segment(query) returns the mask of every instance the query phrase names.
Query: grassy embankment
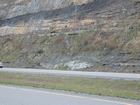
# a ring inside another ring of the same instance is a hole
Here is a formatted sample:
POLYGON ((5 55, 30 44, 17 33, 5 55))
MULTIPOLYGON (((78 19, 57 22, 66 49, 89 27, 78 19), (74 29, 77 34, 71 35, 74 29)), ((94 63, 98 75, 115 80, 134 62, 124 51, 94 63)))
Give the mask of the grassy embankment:
POLYGON ((93 78, 81 77, 63 76, 53 75, 29 74, 11 73, 4 72, 0 72, 0 83, 3 84, 10 84, 26 86, 31 86, 40 88, 55 89, 70 91, 78 92, 83 93, 92 94, 109 96, 134 99, 139 100, 140 100, 140 81, 136 81, 122 80, 118 79, 118 80, 107 79, 93 78))

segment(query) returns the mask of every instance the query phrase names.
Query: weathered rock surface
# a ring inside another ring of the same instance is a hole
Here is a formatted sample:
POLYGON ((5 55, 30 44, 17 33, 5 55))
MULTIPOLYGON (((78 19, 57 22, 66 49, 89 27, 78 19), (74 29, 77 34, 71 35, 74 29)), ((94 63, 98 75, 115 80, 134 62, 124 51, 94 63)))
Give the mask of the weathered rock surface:
POLYGON ((123 72, 122 70, 125 70, 129 72, 139 72, 140 42, 140 5, 139 0, 74 0, 12 0, 0 0, 0 15, 1 19, 0 24, 0 59, 4 62, 10 62, 10 64, 6 63, 8 67, 33 67, 37 68, 58 69, 69 69, 76 70, 74 69, 99 70, 106 70, 110 71, 117 70, 123 72))
POLYGON ((17 16, 26 14, 39 12, 41 11, 52 10, 60 8, 62 8, 76 4, 78 5, 86 3, 90 1, 93 1, 91 0, 54 0, 56 1, 52 0, 2 0, 0 3, 1 14, 4 14, 2 15, 6 14, 5 17, 7 18, 11 18, 17 16))
MULTIPOLYGON (((74 6, 75 5, 62 6, 63 2, 65 4, 72 3, 69 1, 65 1, 65 2, 61 0, 61 3, 59 0, 51 2, 53 0, 48 0, 44 3, 43 1, 43 4, 39 3, 38 4, 39 0, 35 1, 26 0, 25 2, 29 1, 28 6, 30 3, 30 8, 35 9, 37 8, 37 10, 40 11, 37 7, 33 8, 35 4, 36 5, 44 5, 47 7, 49 7, 44 4, 49 3, 49 6, 55 5, 57 4, 56 8, 40 12, 35 11, 34 13, 31 9, 28 10, 29 13, 30 14, 20 15, 18 16, 15 14, 16 17, 11 18, 4 20, 0 22, 0 34, 1 36, 13 34, 25 34, 30 32, 37 31, 42 30, 40 31, 48 30, 57 31, 55 30, 67 29, 84 26, 91 25, 91 24, 96 28, 95 26, 104 25, 102 28, 103 31, 117 30, 121 30, 123 26, 122 25, 122 18, 129 16, 128 20, 129 19, 132 20, 135 18, 137 19, 139 15, 136 18, 136 14, 140 14, 139 13, 139 9, 138 5, 132 7, 131 0, 127 1, 129 3, 125 4, 120 4, 124 2, 119 0, 117 1, 111 0, 105 1, 100 0, 89 2, 86 4, 74 6), (131 6, 128 9, 127 5, 131 6), (29 12, 29 10, 31 10, 31 12, 29 12), (61 8, 59 6, 60 4, 61 8), (120 8, 117 7, 121 6, 120 7, 120 8), (135 16, 132 15, 135 14, 135 16)), ((14 3, 23 2, 22 0, 19 0, 14 3)), ((88 1, 87 0, 83 1, 83 3, 88 1)), ((21 10, 21 14, 25 14, 22 12, 21 10)), ((79 4, 82 3, 77 1, 79 4)), ((44 8, 41 6, 40 9, 44 8)), ((13 13, 16 13, 14 10, 13 13)), ((25 5, 25 3, 22 4, 25 5)), ((124 3, 126 2, 125 0, 124 3)))

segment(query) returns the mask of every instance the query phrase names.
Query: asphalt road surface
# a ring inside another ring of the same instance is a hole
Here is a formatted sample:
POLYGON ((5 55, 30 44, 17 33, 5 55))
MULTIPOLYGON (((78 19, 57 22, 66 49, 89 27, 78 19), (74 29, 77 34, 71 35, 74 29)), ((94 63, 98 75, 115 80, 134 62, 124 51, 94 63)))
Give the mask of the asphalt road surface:
POLYGON ((54 90, 44 89, 39 88, 25 87, 16 86, 8 85, 2 85, 1 83, 0 88, 0 105, 140 105, 140 101, 138 101, 123 99, 117 98, 105 97, 90 95, 82 94, 78 94, 70 92, 54 90))
POLYGON ((0 68, 0 72, 11 72, 26 73, 41 74, 54 74, 58 75, 73 76, 83 76, 95 78, 104 78, 119 79, 134 80, 140 80, 140 74, 136 74, 124 73, 112 73, 96 72, 90 72, 74 71, 66 71, 62 70, 64 71, 60 70, 50 70, 34 69, 28 69, 12 68, 2 68, 1 70, 0 68))

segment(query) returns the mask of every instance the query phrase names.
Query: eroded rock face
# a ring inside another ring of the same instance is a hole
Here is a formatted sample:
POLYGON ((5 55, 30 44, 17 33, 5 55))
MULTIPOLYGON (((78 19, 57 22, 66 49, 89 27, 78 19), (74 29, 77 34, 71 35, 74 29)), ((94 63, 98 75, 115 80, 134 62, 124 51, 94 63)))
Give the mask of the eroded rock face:
POLYGON ((0 1, 0 8, 2 11, 1 10, 1 15, 3 15, 7 18, 11 18, 17 16, 30 13, 34 13, 42 11, 50 10, 54 9, 61 8, 73 5, 75 4, 80 5, 88 2, 92 0, 10 0, 12 1, 8 0, 2 1, 4 0, 0 1))
POLYGON ((103 51, 112 52, 120 51, 129 50, 125 52, 130 52, 130 47, 132 52, 133 48, 139 50, 140 42, 139 44, 140 34, 140 19, 139 21, 140 13, 140 6, 139 2, 135 2, 131 0, 70 0, 0 0, 0 14, 1 18, 0 25, 0 37, 3 38, 0 43, 0 50, 3 52, 0 52, 1 55, 8 54, 4 57, 0 57, 0 59, 4 59, 4 61, 13 61, 12 68, 14 64, 18 67, 30 65, 34 65, 31 67, 36 67, 40 66, 43 68, 48 68, 57 69, 63 67, 67 67, 67 69, 85 69, 89 68, 90 70, 99 66, 103 66, 101 68, 107 65, 112 68, 115 67, 115 68, 120 67, 117 65, 124 65, 117 62, 123 61, 123 57, 119 55, 115 56, 104 57, 98 56, 99 60, 90 58, 95 57, 101 53, 106 53, 103 51), (86 55, 80 55, 88 58, 87 60, 83 59, 83 60, 75 58, 80 53, 86 55), (61 52, 56 57, 58 62, 54 59, 50 62, 56 52, 61 52), (8 56, 10 51, 11 56, 19 54, 17 58, 12 59, 8 56), (95 51, 99 52, 98 54, 92 55, 95 51), (64 57, 58 57, 61 53, 64 57), (35 54, 40 52, 38 51, 44 52, 40 54, 35 54), (62 58, 65 58, 65 61, 61 61, 62 58), (51 56, 48 60, 46 56, 51 56), (86 54, 89 50, 90 54, 86 54), (18 64, 18 62, 22 62, 22 64, 18 64), (12 41, 15 42, 13 45, 12 41), (72 55, 69 57, 67 55, 72 55))
MULTIPOLYGON (((56 1, 50 0, 16 0, 18 1, 8 2, 11 4, 2 4, 0 5, 4 8, 9 8, 8 10, 7 19, 0 22, 0 36, 15 34, 23 34, 30 33, 36 31, 42 31, 42 32, 47 30, 53 32, 58 30, 75 28, 76 27, 83 27, 92 25, 92 26, 96 28, 98 26, 102 24, 106 24, 102 28, 103 31, 117 30, 121 30, 121 28, 122 28, 120 24, 122 19, 123 18, 128 16, 128 13, 134 12, 136 12, 132 10, 139 9, 136 5, 132 7, 133 2, 130 0, 124 0, 124 4, 123 5, 121 0, 94 0, 90 2, 89 1, 91 0, 83 0, 79 1, 77 0, 73 1, 69 0, 54 0, 56 1), (74 3, 72 2, 77 2, 75 7, 74 3), (130 8, 127 7, 129 4, 130 8), (112 25, 110 23, 115 24, 111 26, 112 25), (9 6, 11 7, 6 7, 9 6), (9 18, 12 17, 14 18, 9 18)), ((134 18, 132 15, 130 19, 134 18)), ((2 11, 1 13, 6 13, 2 11)), ((3 9, 4 11, 7 9, 3 9)))
POLYGON ((94 5, 94 1, 91 2, 86 5, 79 5, 88 2, 88 0, 76 1, 78 0, 73 1, 69 0, 55 0, 57 1, 47 0, 43 1, 43 0, 19 0, 10 5, 17 5, 12 7, 9 10, 6 18, 8 18, 10 19, 1 21, 0 26, 0 34, 1 36, 13 34, 23 34, 35 31, 42 30, 50 30, 54 31, 67 28, 72 28, 78 24, 83 25, 87 25, 91 24, 94 20, 89 19, 85 19, 81 21, 80 22, 77 18, 77 22, 75 19, 76 18, 74 17, 79 18, 74 15, 76 15, 78 16, 78 12, 85 17, 84 15, 86 15, 86 11, 90 9, 91 8, 86 6, 89 5, 94 5), (13 18, 9 18, 10 17, 14 17, 13 18), (76 6, 74 5, 75 3, 76 5, 76 6), (42 11, 44 12, 39 12, 42 11), (29 13, 31 14, 26 14, 29 13))

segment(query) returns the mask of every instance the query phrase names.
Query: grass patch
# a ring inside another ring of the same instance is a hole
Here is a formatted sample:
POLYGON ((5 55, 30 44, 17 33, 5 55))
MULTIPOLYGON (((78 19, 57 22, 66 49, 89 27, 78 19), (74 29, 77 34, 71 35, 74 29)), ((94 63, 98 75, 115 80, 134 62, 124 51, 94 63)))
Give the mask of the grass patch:
POLYGON ((35 53, 42 54, 43 52, 43 50, 41 49, 39 50, 35 53))
POLYGON ((140 81, 136 81, 120 80, 105 79, 95 78, 80 77, 64 76, 53 75, 35 74, 26 74, 14 73, 0 72, 0 83, 3 84, 11 84, 20 85, 37 87, 42 88, 56 89, 70 91, 78 92, 83 93, 92 94, 109 96, 113 96, 117 97, 135 99, 140 100, 140 81))

